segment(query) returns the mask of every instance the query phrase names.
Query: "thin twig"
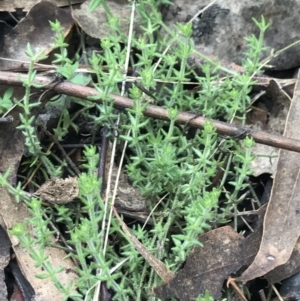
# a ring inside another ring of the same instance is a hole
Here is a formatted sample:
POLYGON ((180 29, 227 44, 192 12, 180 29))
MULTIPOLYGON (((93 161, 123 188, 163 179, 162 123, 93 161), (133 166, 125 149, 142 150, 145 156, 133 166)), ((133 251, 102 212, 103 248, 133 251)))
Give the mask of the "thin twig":
POLYGON ((277 296, 280 301, 284 301, 282 297, 274 285, 275 284, 271 284, 271 286, 273 290, 277 296))
MULTIPOLYGON (((105 170, 106 170, 105 166, 106 166, 107 155, 108 145, 109 141, 107 136, 108 132, 108 128, 107 127, 103 127, 105 128, 101 129, 101 137, 102 135, 101 147, 99 148, 100 158, 98 169, 98 178, 101 179, 102 179, 100 193, 103 200, 105 196, 104 193, 106 190, 106 175, 105 170)), ((95 213, 99 212, 100 208, 99 209, 99 204, 96 204, 95 209, 95 213)))
POLYGON ((49 131, 45 130, 44 131, 50 138, 55 144, 61 152, 63 156, 63 158, 65 158, 69 165, 70 165, 77 175, 80 175, 80 171, 79 170, 72 160, 70 158, 61 145, 55 136, 50 133, 49 131))
MULTIPOLYGON (((106 254, 108 242, 108 238, 110 231, 111 222, 113 213, 114 204, 117 193, 117 189, 122 165, 123 157, 121 159, 120 165, 117 173, 113 195, 111 201, 111 205, 109 214, 107 208, 108 210, 109 195, 111 183, 111 179, 117 142, 117 137, 115 137, 113 143, 111 155, 110 167, 108 177, 105 200, 104 212, 104 216, 102 222, 102 230, 107 232, 105 232, 104 244, 102 252, 106 254), (105 223, 107 219, 106 217, 107 213, 108 213, 108 219, 107 224, 105 223)), ((125 80, 126 78, 128 69, 130 54, 133 30, 133 26, 135 11, 135 1, 133 1, 132 4, 130 23, 129 30, 129 34, 127 46, 127 50, 124 69, 125 69, 125 80)), ((93 297, 93 300, 99 300, 101 281, 98 281, 95 290, 93 297)), ((126 88, 126 81, 122 83, 121 95, 124 95, 126 88)), ((116 123, 118 126, 120 122, 120 115, 119 113, 116 123)), ((97 271, 101 277, 102 270, 97 271)))

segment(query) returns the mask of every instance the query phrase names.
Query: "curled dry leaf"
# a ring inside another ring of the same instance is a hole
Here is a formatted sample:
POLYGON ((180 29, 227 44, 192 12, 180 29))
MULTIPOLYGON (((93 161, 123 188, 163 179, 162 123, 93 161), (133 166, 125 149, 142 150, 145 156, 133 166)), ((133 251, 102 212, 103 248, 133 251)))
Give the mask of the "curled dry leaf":
MULTIPOLYGON (((41 0, 2 0, 1 2, 0 11, 5 11, 14 12, 18 9, 21 9, 26 12, 27 11, 33 6, 39 2, 41 0)), ((48 0, 51 2, 57 5, 58 7, 67 6, 71 3, 72 4, 76 4, 84 2, 86 0, 48 0)))
POLYGON ((78 179, 74 177, 70 177, 65 179, 55 178, 49 180, 42 185, 35 193, 36 196, 40 197, 44 200, 56 204, 65 204, 70 202, 79 195, 78 179))
POLYGON ((284 265, 281 265, 277 267, 273 270, 266 274, 265 277, 270 283, 277 283, 291 276, 300 271, 300 239, 298 239, 294 249, 290 258, 284 265))
MULTIPOLYGON (((254 129, 263 130, 276 135, 282 135, 284 130, 286 118, 291 104, 291 99, 287 93, 283 90, 278 81, 271 79, 266 90, 266 97, 271 100, 271 107, 269 112, 267 115, 267 109, 261 102, 259 107, 251 111, 247 116, 247 123, 254 129)), ((255 177, 265 173, 275 174, 278 157, 278 148, 262 144, 256 143, 252 149, 253 153, 258 155, 251 163, 251 169, 255 177)))
MULTIPOLYGON (((74 23, 70 11, 59 8, 53 3, 48 1, 40 1, 30 9, 25 18, 21 20, 15 28, 11 31, 9 35, 5 36, 4 45, 1 49, 0 54, 1 57, 24 61, 29 61, 29 60, 26 54, 26 47, 29 42, 34 51, 40 51, 44 49, 47 56, 52 50, 54 33, 51 28, 49 21, 55 22, 58 19, 65 31, 64 33, 65 37, 69 34, 74 23)), ((0 67, 18 67, 22 63, 3 60, 0 60, 0 67)))
MULTIPOLYGON (((254 261, 251 265, 238 280, 245 282, 258 277, 263 276, 278 266, 285 264, 290 258, 300 234, 300 153, 292 152, 281 149, 279 152, 278 164, 270 199, 266 213, 262 240, 259 251, 254 261)), ((299 138, 300 92, 299 73, 293 98, 287 120, 284 135, 286 137, 295 139, 299 138)))

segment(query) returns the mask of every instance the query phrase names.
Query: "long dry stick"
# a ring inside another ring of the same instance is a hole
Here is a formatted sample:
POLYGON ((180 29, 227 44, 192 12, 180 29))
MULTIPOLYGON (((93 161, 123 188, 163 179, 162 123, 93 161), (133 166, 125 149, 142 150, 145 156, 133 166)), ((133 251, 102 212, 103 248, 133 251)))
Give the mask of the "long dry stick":
MULTIPOLYGON (((281 136, 275 135, 259 130, 252 130, 252 129, 228 123, 209 119, 190 112, 179 112, 178 115, 177 123, 182 124, 187 124, 192 127, 198 128, 202 128, 205 122, 212 121, 217 133, 233 137, 242 137, 246 135, 250 136, 258 143, 276 147, 296 152, 300 152, 300 140, 291 139, 281 136)), ((35 84, 43 85, 45 89, 52 89, 59 94, 64 94, 85 99, 94 98, 99 95, 96 89, 68 82, 57 83, 53 84, 53 79, 43 76, 37 76, 35 80, 35 84)), ((143 112, 145 116, 163 120, 169 120, 167 109, 154 105, 149 104, 143 112)), ((23 85, 18 74, 11 72, 0 72, 0 84, 4 84, 10 86, 14 85, 19 86, 23 85)), ((129 98, 123 97, 118 95, 110 94, 110 96, 114 101, 114 106, 121 108, 133 108, 133 100, 129 98)), ((26 74, 21 76, 26 78, 26 74)), ((101 98, 97 101, 101 102, 101 98)))

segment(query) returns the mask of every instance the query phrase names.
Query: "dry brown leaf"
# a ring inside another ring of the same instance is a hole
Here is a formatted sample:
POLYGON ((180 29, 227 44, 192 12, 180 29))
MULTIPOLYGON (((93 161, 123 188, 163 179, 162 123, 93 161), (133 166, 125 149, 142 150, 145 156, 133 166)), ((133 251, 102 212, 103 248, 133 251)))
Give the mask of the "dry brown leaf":
MULTIPOLYGON (((280 149, 276 173, 264 222, 264 227, 262 240, 259 251, 254 261, 249 268, 245 271, 243 275, 237 279, 244 282, 264 275, 278 266, 285 264, 289 259, 295 246, 300 234, 300 177, 300 153, 292 152, 280 149)), ((299 135, 300 122, 299 118, 300 114, 300 90, 299 73, 295 89, 294 95, 287 119, 284 134, 285 137, 297 139, 299 135)))
POLYGON ((293 251, 291 256, 288 261, 288 262, 283 265, 277 267, 273 270, 266 274, 265 277, 270 283, 277 283, 291 276, 300 271, 300 239, 298 239, 298 240, 293 251))
MULTIPOLYGON (((52 2, 46 1, 41 1, 31 8, 25 18, 21 20, 17 26, 13 29, 9 35, 5 37, 4 45, 0 53, 0 57, 14 59, 14 60, 29 61, 29 60, 25 53, 28 42, 34 51, 40 51, 45 49, 45 54, 49 54, 52 50, 54 33, 51 29, 49 22, 49 20, 53 22, 56 20, 60 21, 62 27, 65 28, 65 37, 69 34, 74 23, 70 11, 58 8, 52 2)), ((21 64, 12 61, 0 60, 0 67, 9 67, 18 66, 21 64)))
MULTIPOLYGON (((250 264, 258 250, 261 236, 262 227, 258 227, 256 231, 245 239, 234 231, 230 226, 225 226, 208 232, 198 237, 198 239, 203 245, 203 247, 195 246, 186 261, 184 268, 179 271, 171 281, 153 289, 155 294, 159 298, 164 299, 175 296, 182 301, 194 301, 200 295, 204 295, 207 289, 211 296, 217 299, 221 298, 221 291, 224 281, 231 273, 235 273, 244 265, 250 264)), ((264 210, 263 208, 259 211, 259 216, 263 216, 264 210)))
MULTIPOLYGON (((268 120, 266 120, 266 116, 267 108, 261 108, 261 110, 252 110, 247 117, 247 125, 250 118, 251 120, 252 128, 266 131, 272 134, 281 135, 283 134, 286 119, 291 102, 291 100, 287 93, 282 89, 278 81, 271 79, 268 86, 266 90, 266 97, 270 98, 272 102, 272 106, 268 116, 268 120)), ((251 170, 253 171, 253 175, 256 177, 264 173, 274 174, 276 170, 278 155, 278 149, 267 145, 257 143, 253 148, 253 153, 258 155, 251 163, 251 170)))
MULTIPOLYGON (((88 12, 88 8, 91 1, 87 1, 81 5, 80 9, 75 9, 73 12, 73 16, 81 28, 90 36, 94 38, 102 38, 107 36, 109 29, 105 25, 108 21, 106 13, 102 6, 97 7, 92 13, 88 12)), ((129 22, 131 13, 131 9, 128 4, 128 0, 120 0, 116 1, 112 1, 106 2, 109 8, 113 15, 119 18, 120 23, 119 24, 123 34, 127 35, 129 26, 129 22)), ((140 25, 141 25, 141 16, 135 16, 134 27, 134 31, 137 36, 141 31, 140 25)))
MULTIPOLYGON (((26 12, 27 11, 34 5, 39 2, 41 1, 39 0, 2 0, 0 6, 0 11, 6 11, 13 12, 17 9, 21 9, 26 12)), ((71 4, 74 4, 82 3, 86 0, 48 0, 51 2, 55 4, 59 7, 68 6, 70 1, 71 4)))
MULTIPOLYGON (((19 243, 16 243, 17 239, 13 236, 9 234, 10 239, 20 267, 24 275, 30 283, 38 295, 45 300, 58 301, 62 301, 62 295, 56 288, 50 279, 39 279, 34 276, 37 274, 42 274, 42 269, 34 267, 35 263, 28 253, 28 251, 22 248, 19 243)), ((11 229, 16 222, 21 222, 31 217, 30 216, 26 207, 23 203, 17 204, 14 200, 2 186, 0 186, 0 202, 1 214, 7 229, 11 229)), ((72 279, 75 284, 78 276, 74 273, 67 273, 68 270, 74 271, 75 267, 70 259, 65 259, 66 253, 58 248, 45 247, 45 255, 48 255, 51 263, 54 267, 65 266, 66 270, 56 276, 62 284, 67 285, 72 279)), ((30 234, 34 236, 33 229, 27 227, 30 234)), ((52 243, 56 243, 53 236, 52 243)))
POLYGON ((289 96, 281 87, 277 81, 272 79, 269 83, 269 85, 266 91, 268 96, 271 98, 273 103, 270 113, 267 130, 271 133, 281 135, 283 135, 285 127, 286 121, 289 111, 292 99, 289 96))
MULTIPOLYGON (((19 125, 19 114, 22 110, 18 108, 11 112, 11 114, 15 120, 9 124, 1 124, 0 129, 0 172, 5 173, 9 167, 11 171, 9 181, 14 186, 16 181, 16 176, 20 161, 24 151, 24 137, 21 131, 15 128, 19 125)), ((28 279, 35 291, 41 295, 44 300, 61 301, 60 295, 52 283, 49 279, 40 280, 35 277, 35 274, 42 272, 34 267, 34 262, 26 251, 21 248, 14 236, 10 236, 14 251, 20 266, 22 268, 24 276, 28 279)), ((0 186, 0 206, 1 210, 0 215, 4 222, 2 225, 9 229, 17 222, 21 222, 30 217, 28 211, 28 210, 24 204, 18 204, 12 199, 4 188, 0 186)), ((65 253, 51 248, 47 250, 56 267, 57 266, 64 264, 70 269, 74 269, 73 263, 68 260, 64 262, 65 253)), ((69 280, 76 279, 74 272, 73 273, 65 274, 62 281, 66 284, 69 280)), ((21 90, 15 91, 14 96, 20 99, 20 95, 24 92, 21 90)), ((33 231, 29 229, 28 231, 34 235, 33 231)), ((53 244, 55 244, 54 237, 53 239, 53 244)))

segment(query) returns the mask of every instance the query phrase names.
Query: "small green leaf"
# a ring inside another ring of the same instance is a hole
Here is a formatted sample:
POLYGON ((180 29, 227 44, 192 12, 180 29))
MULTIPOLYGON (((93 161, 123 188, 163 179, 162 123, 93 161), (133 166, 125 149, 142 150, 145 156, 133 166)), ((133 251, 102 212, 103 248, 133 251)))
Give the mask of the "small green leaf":
POLYGON ((73 77, 72 77, 70 81, 73 83, 78 84, 84 85, 84 86, 88 85, 91 81, 91 76, 89 74, 85 74, 79 73, 77 74, 73 77))
POLYGON ((40 279, 46 279, 50 277, 51 276, 47 273, 40 273, 42 274, 37 274, 34 276, 40 279))

